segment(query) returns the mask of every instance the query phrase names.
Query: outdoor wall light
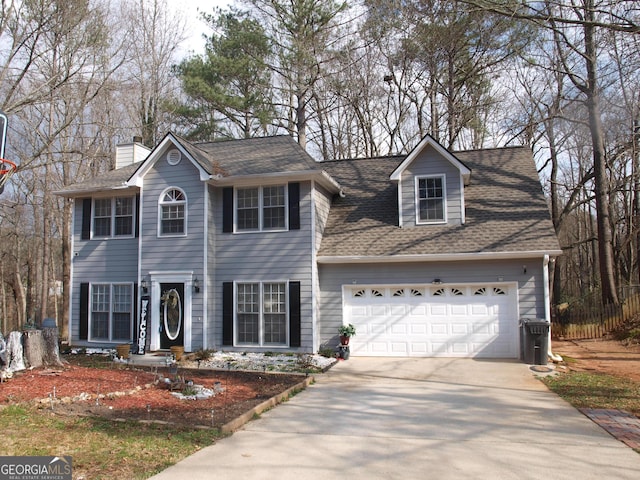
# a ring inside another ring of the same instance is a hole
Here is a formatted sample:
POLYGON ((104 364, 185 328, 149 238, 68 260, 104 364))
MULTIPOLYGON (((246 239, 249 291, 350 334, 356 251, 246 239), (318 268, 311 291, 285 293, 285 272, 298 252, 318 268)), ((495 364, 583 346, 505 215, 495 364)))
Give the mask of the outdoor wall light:
POLYGON ((148 284, 146 278, 143 278, 141 281, 140 285, 144 294, 148 293, 148 284))
POLYGON ((441 279, 437 278, 433 280, 432 284, 436 285, 440 285, 442 283, 441 279))
POLYGON ((192 283, 193 289, 193 290, 195 293, 199 293, 200 292, 200 288, 199 281, 197 277, 194 277, 193 284, 192 283))

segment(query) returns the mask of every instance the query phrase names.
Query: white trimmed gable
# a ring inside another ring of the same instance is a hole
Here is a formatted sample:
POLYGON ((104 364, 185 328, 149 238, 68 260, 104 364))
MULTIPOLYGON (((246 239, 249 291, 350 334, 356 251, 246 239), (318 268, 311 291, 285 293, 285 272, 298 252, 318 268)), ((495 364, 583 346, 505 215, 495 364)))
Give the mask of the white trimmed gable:
POLYGON ((152 167, 159 161, 167 161, 176 166, 180 161, 186 161, 191 163, 199 171, 200 180, 205 181, 210 180, 211 176, 189 153, 173 135, 169 132, 164 138, 153 150, 146 159, 143 164, 126 183, 127 186, 136 186, 141 187, 143 182, 143 178, 152 167))
POLYGON ((460 160, 427 134, 421 141, 409 154, 401 164, 390 174, 390 180, 396 182, 398 186, 398 210, 399 226, 403 227, 416 226, 424 226, 436 224, 465 224, 464 188, 469 182, 471 171, 460 160))

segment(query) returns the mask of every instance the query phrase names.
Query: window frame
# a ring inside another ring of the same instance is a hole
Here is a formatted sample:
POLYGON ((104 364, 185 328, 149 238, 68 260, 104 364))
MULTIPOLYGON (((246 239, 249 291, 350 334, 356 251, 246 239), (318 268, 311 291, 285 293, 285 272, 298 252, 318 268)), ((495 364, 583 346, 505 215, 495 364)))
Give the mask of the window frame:
POLYGON ((290 314, 291 312, 289 286, 289 281, 249 281, 238 281, 234 283, 234 301, 233 305, 234 313, 234 324, 233 328, 234 334, 234 346, 243 347, 268 348, 289 348, 291 340, 290 314), (258 330, 257 335, 258 340, 257 343, 244 341, 240 341, 240 334, 241 330, 240 317, 244 312, 239 312, 241 286, 246 285, 257 286, 257 302, 258 312, 247 312, 248 315, 253 314, 257 315, 258 330), (282 319, 284 330, 284 343, 269 342, 264 339, 267 333, 266 322, 266 315, 283 315, 282 319), (277 285, 280 291, 275 294, 281 297, 280 301, 273 302, 283 308, 285 312, 273 312, 267 311, 265 292, 265 287, 277 285))
POLYGON ((136 195, 125 195, 127 196, 105 197, 93 197, 91 207, 91 239, 110 239, 135 238, 137 214, 136 203, 136 195), (130 218, 130 233, 124 234, 116 234, 116 220, 119 218, 126 218, 130 218), (120 199, 128 199, 131 203, 131 215, 117 215, 117 201, 120 199), (106 235, 100 235, 96 234, 96 219, 105 219, 109 217, 109 233, 106 235), (110 201, 109 216, 104 215, 100 216, 96 215, 98 211, 95 203, 103 201, 110 201))
POLYGON ((415 177, 415 206, 416 224, 422 225, 433 224, 447 224, 447 203, 446 180, 446 174, 437 174, 435 175, 420 175, 415 177), (438 219, 430 220, 421 218, 420 202, 423 200, 439 200, 442 199, 442 219, 438 219), (442 184, 442 197, 430 197, 420 198, 420 181, 425 180, 426 181, 432 179, 439 179, 442 184))
POLYGON ((268 184, 256 186, 246 186, 234 187, 233 220, 234 218, 234 233, 278 232, 289 231, 289 191, 287 183, 278 183, 276 184, 268 184), (258 212, 257 224, 257 228, 240 228, 239 223, 239 208, 238 193, 242 190, 257 190, 258 194, 258 203, 257 208, 258 212), (283 225, 275 227, 265 227, 265 210, 276 209, 282 208, 283 214, 283 225), (283 193, 282 204, 277 206, 269 205, 265 205, 265 190, 270 188, 281 188, 283 193))
POLYGON ((188 198, 185 191, 181 188, 175 186, 171 186, 163 190, 158 199, 158 203, 157 236, 165 238, 185 237, 187 236, 188 218, 188 198), (163 231, 163 212, 164 207, 173 206, 183 206, 183 215, 182 219, 183 227, 183 232, 165 233, 163 231), (166 201, 165 196, 173 191, 179 191, 184 198, 184 200, 176 200, 166 201))
POLYGON ((91 342, 109 342, 114 343, 131 342, 133 338, 136 302, 133 282, 96 282, 90 284, 89 292, 88 313, 88 327, 87 340, 91 342), (127 287, 129 291, 129 327, 128 338, 116 337, 114 333, 115 325, 114 315, 125 312, 116 310, 116 298, 115 291, 116 287, 127 287), (96 311, 94 305, 94 296, 97 287, 108 287, 108 310, 104 310, 96 311), (94 315, 98 313, 107 313, 107 325, 108 337, 94 336, 94 315))

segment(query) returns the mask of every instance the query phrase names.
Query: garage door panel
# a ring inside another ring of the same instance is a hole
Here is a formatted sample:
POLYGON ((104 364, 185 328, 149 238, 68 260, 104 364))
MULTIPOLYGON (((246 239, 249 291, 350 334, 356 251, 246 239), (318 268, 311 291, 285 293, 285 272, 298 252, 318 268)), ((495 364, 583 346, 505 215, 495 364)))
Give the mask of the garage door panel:
POLYGON ((415 336, 426 336, 427 334, 427 325, 425 324, 411 324, 410 329, 410 333, 415 336))
POLYGON ((408 325, 404 324, 393 324, 395 325, 391 325, 390 332, 393 335, 406 335, 409 333, 408 329, 408 325))
POLYGON ((449 333, 448 328, 448 324, 444 323, 432 323, 431 326, 430 330, 432 334, 433 335, 437 336, 438 335, 448 335, 449 333))
POLYGON ((404 356, 408 353, 407 344, 406 342, 392 342, 390 346, 391 353, 394 355, 400 355, 404 356))
POLYGON ((466 324, 459 324, 453 323, 451 324, 450 333, 453 335, 465 335, 469 333, 469 326, 466 324))
POLYGON ((345 289, 345 321, 356 325, 357 335, 351 345, 351 355, 393 356, 517 357, 518 351, 517 304, 516 287, 479 286, 463 285, 436 287, 420 285, 392 287, 360 287, 356 290, 345 289))

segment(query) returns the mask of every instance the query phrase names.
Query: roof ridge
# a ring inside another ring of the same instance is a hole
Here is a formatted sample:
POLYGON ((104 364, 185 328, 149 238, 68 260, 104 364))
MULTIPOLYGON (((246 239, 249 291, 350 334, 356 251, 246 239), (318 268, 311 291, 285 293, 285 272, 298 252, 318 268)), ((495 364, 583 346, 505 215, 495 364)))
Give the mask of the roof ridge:
POLYGON ((519 149, 525 149, 531 151, 530 146, 526 145, 519 145, 521 146, 513 145, 515 146, 494 147, 486 148, 482 148, 463 150, 459 150, 451 151, 452 154, 465 153, 478 152, 494 150, 498 150, 519 149))
POLYGON ((406 157, 406 154, 398 154, 396 155, 381 156, 371 157, 364 157, 346 158, 340 159, 324 160, 318 163, 323 164, 329 163, 350 162, 358 161, 375 160, 389 160, 402 158, 406 157))

